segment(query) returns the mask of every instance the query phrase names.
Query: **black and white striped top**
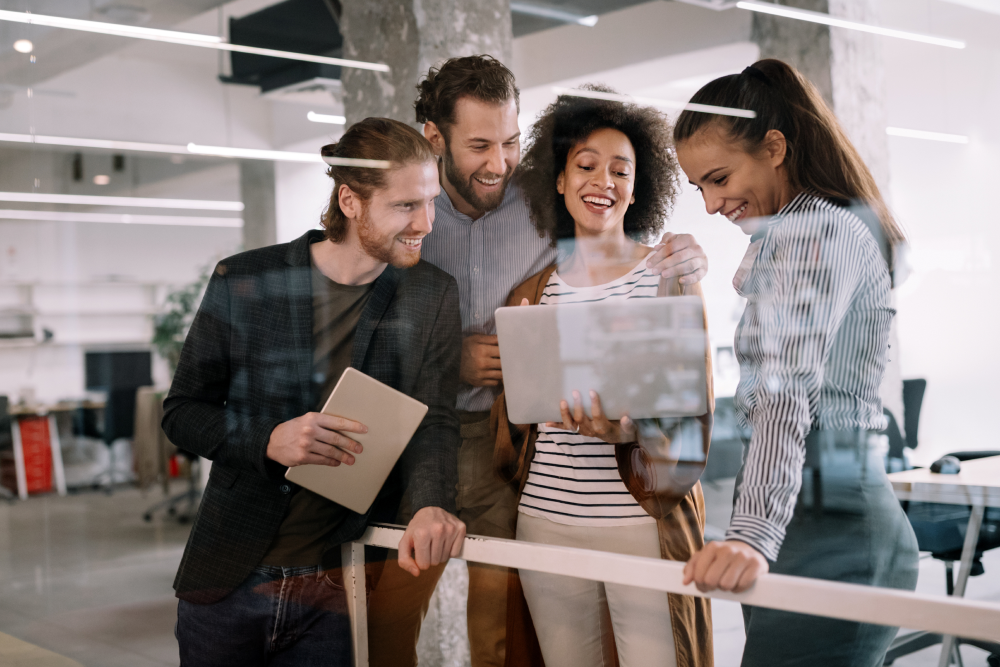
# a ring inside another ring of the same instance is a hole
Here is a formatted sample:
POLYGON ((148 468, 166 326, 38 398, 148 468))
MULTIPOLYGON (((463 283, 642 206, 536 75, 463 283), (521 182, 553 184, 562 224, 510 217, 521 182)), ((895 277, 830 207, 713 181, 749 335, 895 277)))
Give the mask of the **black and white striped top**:
POLYGON ((749 300, 734 339, 741 376, 734 401, 739 422, 753 430, 727 538, 747 542, 772 561, 777 558, 801 485, 807 432, 818 429, 881 429, 884 425, 879 389, 887 363, 889 330, 895 311, 891 306, 889 270, 871 230, 857 214, 811 194, 800 194, 772 218, 762 239, 755 240, 733 286, 749 300))
MULTIPOLYGON (((615 457, 615 446, 598 439, 539 424, 535 455, 531 463, 518 511, 527 515, 546 518, 557 523, 581 526, 616 526, 655 522, 638 504, 629 493, 618 472, 615 457)), ((562 281, 557 272, 553 272, 539 302, 545 305, 656 297, 659 275, 651 274, 645 266, 645 257, 640 264, 620 278, 607 284, 587 287, 573 287, 562 281)), ((590 401, 584 396, 585 405, 590 401)))

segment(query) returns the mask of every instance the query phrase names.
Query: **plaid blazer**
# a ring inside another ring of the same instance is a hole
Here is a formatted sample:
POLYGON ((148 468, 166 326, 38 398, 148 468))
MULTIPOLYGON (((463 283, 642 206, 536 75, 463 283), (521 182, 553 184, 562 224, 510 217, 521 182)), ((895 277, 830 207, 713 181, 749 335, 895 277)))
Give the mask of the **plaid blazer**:
MULTIPOLYGON (((213 461, 211 474, 174 583, 177 596, 191 602, 212 604, 240 585, 265 555, 287 511, 293 485, 284 479, 285 467, 265 457, 270 434, 278 424, 314 410, 320 399, 313 388, 312 302, 309 243, 322 235, 316 229, 291 242, 241 253, 218 263, 190 330, 164 408, 163 427, 172 442, 183 449, 213 461)), ((434 505, 455 513, 459 424, 455 407, 458 384, 461 329, 457 283, 451 276, 424 261, 405 271, 388 266, 377 280, 356 329, 351 366, 430 406, 427 414, 367 515, 350 512, 331 540, 330 547, 359 537, 369 521, 393 521, 402 499, 410 512, 434 505)))

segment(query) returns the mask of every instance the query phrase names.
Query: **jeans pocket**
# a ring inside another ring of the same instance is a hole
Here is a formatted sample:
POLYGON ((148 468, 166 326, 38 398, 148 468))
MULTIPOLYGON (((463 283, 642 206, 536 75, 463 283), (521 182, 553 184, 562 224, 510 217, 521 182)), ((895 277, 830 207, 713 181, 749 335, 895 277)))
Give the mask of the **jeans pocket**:
POLYGON ((334 569, 326 570, 322 571, 318 574, 320 582, 325 586, 337 591, 345 591, 343 571, 340 567, 334 569))

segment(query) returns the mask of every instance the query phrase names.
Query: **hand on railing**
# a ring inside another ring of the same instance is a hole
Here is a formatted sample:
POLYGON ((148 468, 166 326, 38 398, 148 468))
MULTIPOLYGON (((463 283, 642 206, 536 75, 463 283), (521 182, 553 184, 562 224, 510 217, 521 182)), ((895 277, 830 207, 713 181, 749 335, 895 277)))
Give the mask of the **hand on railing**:
POLYGON ((762 554, 746 543, 736 540, 728 540, 720 542, 710 542, 692 556, 685 566, 683 584, 687 585, 693 582, 701 592, 708 592, 718 589, 725 591, 740 593, 750 588, 760 575, 765 574, 769 571, 769 564, 762 554))
POLYGON ((466 525, 453 515, 438 507, 424 507, 415 514, 407 526, 398 546, 398 565, 416 578, 424 570, 447 561, 450 557, 457 557, 461 552, 466 532, 466 525))

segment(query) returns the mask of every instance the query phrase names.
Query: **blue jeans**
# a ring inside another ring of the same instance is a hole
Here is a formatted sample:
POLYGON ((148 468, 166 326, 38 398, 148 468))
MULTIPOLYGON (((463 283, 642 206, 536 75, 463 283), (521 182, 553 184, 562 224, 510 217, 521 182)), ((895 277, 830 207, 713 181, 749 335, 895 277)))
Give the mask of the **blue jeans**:
POLYGON ((224 599, 214 604, 200 605, 180 600, 175 634, 180 646, 181 667, 216 667, 234 665, 245 667, 317 666, 338 667, 352 664, 351 631, 341 569, 325 571, 318 566, 287 568, 262 566, 255 569, 241 585, 224 599))

